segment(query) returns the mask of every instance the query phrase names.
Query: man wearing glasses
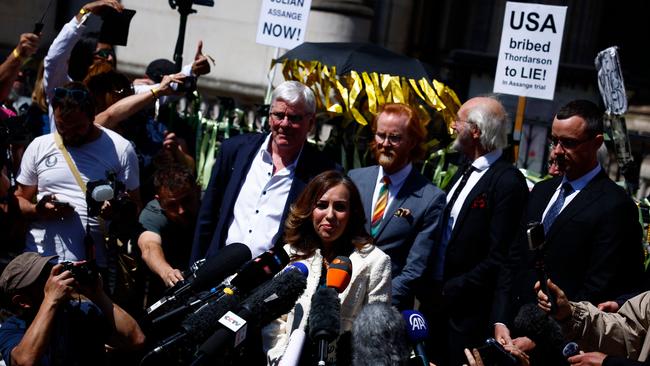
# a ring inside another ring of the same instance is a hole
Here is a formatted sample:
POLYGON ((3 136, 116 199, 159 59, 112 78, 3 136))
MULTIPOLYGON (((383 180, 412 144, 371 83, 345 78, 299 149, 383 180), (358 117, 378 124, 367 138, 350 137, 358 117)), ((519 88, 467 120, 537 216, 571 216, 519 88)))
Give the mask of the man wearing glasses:
MULTIPOLYGON (((597 160, 597 152, 603 141, 603 111, 590 101, 576 100, 568 103, 557 112, 552 124, 550 143, 560 175, 536 184, 531 192, 524 223, 538 222, 543 224, 545 236, 544 261, 547 276, 565 291, 568 297, 580 301, 587 301, 596 304, 637 290, 643 273, 643 257, 641 241, 641 230, 636 205, 623 189, 610 179, 597 160)), ((517 311, 520 305, 536 301, 534 292, 530 290, 537 279, 534 264, 535 259, 522 232, 510 257, 520 266, 513 277, 513 311, 517 311)), ((530 339, 518 338, 513 341, 525 350, 534 346, 530 339)), ((507 342, 510 338, 507 333, 503 337, 507 342)))
POLYGON ((285 218, 290 205, 313 177, 324 171, 337 168, 328 158, 306 142, 307 135, 315 123, 315 97, 312 91, 304 85, 295 81, 285 81, 273 91, 269 119, 271 132, 267 134, 246 134, 227 139, 222 144, 212 172, 210 183, 205 191, 199 213, 192 251, 191 262, 217 255, 220 249, 231 243, 245 243, 254 257, 276 245, 281 245, 285 218))
POLYGON ((528 193, 525 179, 503 152, 507 144, 508 117, 500 101, 491 95, 470 99, 462 105, 452 126, 457 136, 452 146, 466 158, 466 164, 460 167, 447 195, 446 206, 441 225, 440 248, 434 257, 433 272, 435 281, 441 285, 441 296, 442 310, 436 313, 445 329, 437 334, 447 334, 448 340, 440 339, 430 343, 435 344, 439 352, 448 352, 448 361, 444 354, 438 355, 442 364, 459 365, 466 362, 463 348, 481 346, 491 334, 490 330, 496 321, 501 321, 502 298, 495 295, 500 269, 504 266, 509 247, 517 232, 517 227, 523 213, 528 193))
POLYGON ((437 229, 444 207, 444 193, 418 172, 413 166, 412 162, 423 157, 426 150, 424 144, 427 132, 414 109, 404 104, 385 104, 372 123, 374 138, 370 146, 379 165, 352 170, 348 173, 359 189, 365 210, 366 228, 375 240, 375 244, 391 257, 392 279, 392 303, 400 310, 413 309, 415 296, 422 302, 422 285, 426 286, 424 274, 435 244, 431 234, 437 229))
POLYGON ((91 217, 87 208, 86 186, 88 182, 107 179, 107 172, 115 173, 116 179, 124 184, 128 196, 139 206, 139 187, 138 160, 131 144, 115 132, 105 129, 94 124, 95 112, 94 101, 83 84, 73 82, 54 90, 53 106, 57 132, 38 137, 32 141, 25 151, 17 179, 18 187, 15 193, 24 216, 31 220, 29 232, 27 236, 25 250, 36 252, 46 256, 58 255, 59 261, 75 261, 96 259, 98 267, 106 268, 108 264, 104 240, 109 225, 99 217, 91 217))

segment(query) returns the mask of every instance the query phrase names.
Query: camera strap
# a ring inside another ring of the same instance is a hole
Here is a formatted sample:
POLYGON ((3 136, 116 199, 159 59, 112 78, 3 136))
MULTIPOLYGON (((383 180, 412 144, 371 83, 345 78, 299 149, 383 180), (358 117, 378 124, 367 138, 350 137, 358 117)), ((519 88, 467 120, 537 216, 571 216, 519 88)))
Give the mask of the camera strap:
MULTIPOLYGON (((55 130, 54 135, 54 141, 64 157, 72 173, 85 198, 87 189, 86 183, 83 180, 79 171, 66 148, 59 133, 55 130)), ((87 260, 95 260, 94 240, 90 234, 89 219, 89 215, 87 215, 86 222, 86 231, 84 239, 85 252, 87 260)), ((101 229, 104 237, 106 237, 105 223, 100 215, 99 220, 101 229)))

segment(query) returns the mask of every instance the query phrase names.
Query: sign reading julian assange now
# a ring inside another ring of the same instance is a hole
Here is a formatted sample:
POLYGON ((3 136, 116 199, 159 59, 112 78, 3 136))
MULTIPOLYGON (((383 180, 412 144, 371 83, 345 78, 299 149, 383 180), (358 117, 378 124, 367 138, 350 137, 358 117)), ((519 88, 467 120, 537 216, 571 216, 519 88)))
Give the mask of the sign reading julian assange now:
POLYGON ((504 18, 499 54, 493 90, 494 92, 552 100, 553 99, 563 35, 566 11, 566 7, 514 2, 507 2, 504 18))
POLYGON ((256 42, 261 44, 288 49, 291 49, 303 43, 306 31, 308 18, 311 5, 311 0, 262 0, 262 4, 259 18, 256 42))

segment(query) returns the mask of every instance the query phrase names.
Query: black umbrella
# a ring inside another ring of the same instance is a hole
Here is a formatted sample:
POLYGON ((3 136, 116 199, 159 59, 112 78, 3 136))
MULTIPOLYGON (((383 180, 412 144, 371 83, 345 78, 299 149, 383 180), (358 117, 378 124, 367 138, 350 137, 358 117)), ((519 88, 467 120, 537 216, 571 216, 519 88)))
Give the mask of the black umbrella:
POLYGON ((338 75, 343 75, 351 71, 362 72, 375 72, 381 74, 389 74, 395 76, 401 76, 417 80, 423 78, 429 79, 433 78, 431 66, 416 59, 394 52, 375 44, 350 42, 340 43, 326 43, 306 42, 289 51, 279 58, 278 61, 288 60, 317 61, 330 67, 335 66, 338 75))

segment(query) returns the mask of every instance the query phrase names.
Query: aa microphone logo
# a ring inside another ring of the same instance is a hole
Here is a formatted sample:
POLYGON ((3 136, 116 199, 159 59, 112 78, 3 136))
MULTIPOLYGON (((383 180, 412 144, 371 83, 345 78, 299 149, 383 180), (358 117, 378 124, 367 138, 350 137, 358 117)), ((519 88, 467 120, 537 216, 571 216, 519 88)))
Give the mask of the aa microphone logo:
POLYGON ((416 330, 425 330, 427 329, 425 320, 424 319, 420 314, 414 313, 409 316, 409 323, 411 327, 411 329, 416 330))

